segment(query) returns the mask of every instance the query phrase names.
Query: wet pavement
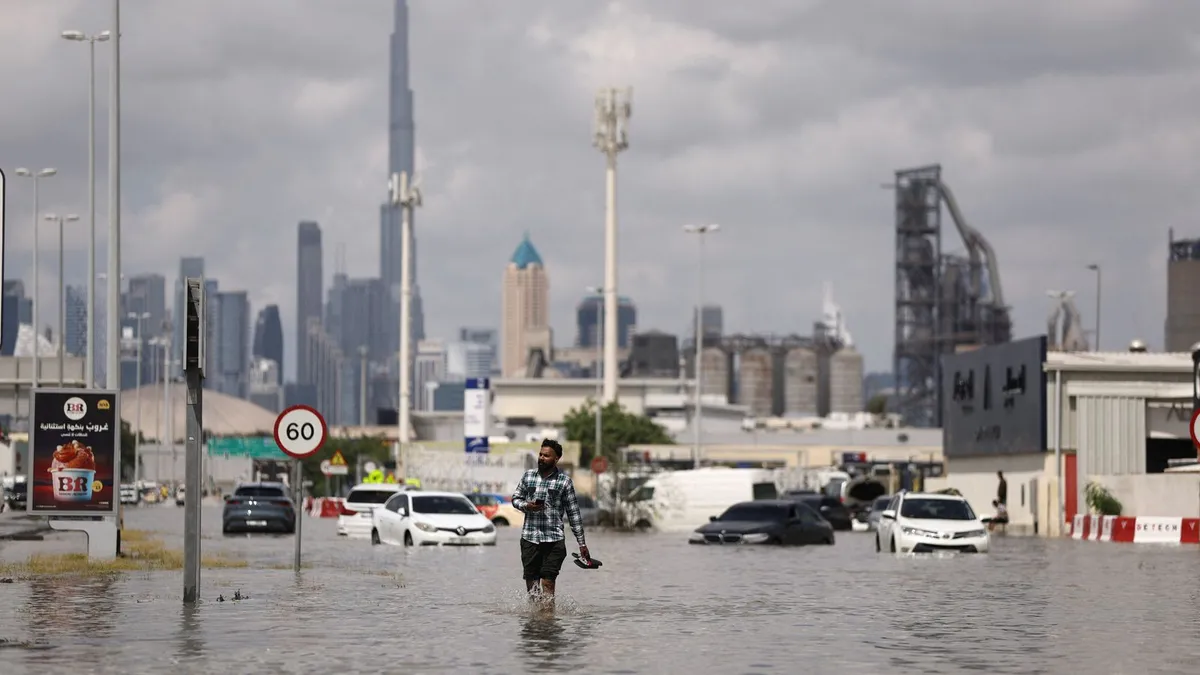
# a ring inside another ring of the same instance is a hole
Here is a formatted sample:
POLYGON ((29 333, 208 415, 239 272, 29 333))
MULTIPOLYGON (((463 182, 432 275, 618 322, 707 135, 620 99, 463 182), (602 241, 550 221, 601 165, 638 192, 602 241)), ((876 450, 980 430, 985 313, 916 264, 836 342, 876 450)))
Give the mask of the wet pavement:
MULTIPOLYGON (((44 578, 0 584, 0 661, 2 673, 239 673, 681 673, 1194 673, 1200 652, 1200 549, 1017 538, 998 540, 986 556, 902 557, 875 554, 871 534, 840 534, 835 547, 779 548, 689 546, 680 535, 630 535, 596 532, 589 537, 592 550, 606 565, 595 572, 564 565, 558 610, 552 619, 529 610, 521 589, 517 532, 504 529, 494 549, 407 549, 336 538, 332 520, 304 520, 305 568, 297 577, 291 570, 292 537, 221 537, 218 508, 204 508, 205 552, 237 554, 251 560, 251 568, 204 570, 201 605, 189 610, 181 606, 181 572, 130 573, 110 579, 44 578)), ((171 506, 129 510, 127 528, 161 531, 164 540, 182 546, 182 509, 171 506)), ((82 535, 54 535, 41 542, 0 542, 0 559, 22 559, 33 551, 83 551, 82 535)))

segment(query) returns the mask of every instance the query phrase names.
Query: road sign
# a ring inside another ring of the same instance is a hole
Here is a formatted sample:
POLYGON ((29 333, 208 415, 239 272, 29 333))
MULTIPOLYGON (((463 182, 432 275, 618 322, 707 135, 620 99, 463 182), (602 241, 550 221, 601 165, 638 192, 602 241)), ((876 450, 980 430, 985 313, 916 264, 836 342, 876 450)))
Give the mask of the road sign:
POLYGON ((1192 440, 1195 448, 1200 452, 1200 428, 1197 426, 1200 425, 1200 408, 1198 408, 1192 415, 1189 427, 1192 440))
POLYGON ((336 450, 330 462, 331 466, 347 466, 346 461, 340 450, 336 450))
POLYGON ((244 457, 262 460, 286 460, 290 458, 280 450, 273 438, 265 436, 255 437, 223 437, 209 438, 207 442, 207 456, 244 457))
POLYGON ((320 467, 322 474, 328 477, 338 475, 348 475, 348 466, 335 464, 330 460, 323 460, 320 465, 320 467))
POLYGON ((604 473, 608 470, 609 466, 608 460, 604 456, 599 456, 592 459, 591 464, 591 471, 595 474, 599 475, 604 473))
POLYGON ((296 405, 286 409, 277 417, 274 427, 274 439, 281 450, 295 459, 303 459, 317 452, 325 442, 328 431, 324 418, 313 408, 303 405, 296 405))

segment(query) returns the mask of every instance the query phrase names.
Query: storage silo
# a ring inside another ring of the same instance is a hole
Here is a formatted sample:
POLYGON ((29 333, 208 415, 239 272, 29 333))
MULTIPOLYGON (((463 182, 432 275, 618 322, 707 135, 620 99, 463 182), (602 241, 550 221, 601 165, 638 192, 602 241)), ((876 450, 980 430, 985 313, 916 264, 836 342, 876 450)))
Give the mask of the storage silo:
POLYGON ((721 396, 728 402, 730 382, 730 355, 723 349, 719 347, 705 347, 702 353, 703 379, 701 392, 703 396, 721 396))
POLYGON ((863 393, 864 361, 862 355, 852 347, 845 347, 830 356, 829 375, 829 394, 830 412, 856 413, 864 410, 863 393))
POLYGON ((818 415, 818 366, 817 355, 812 349, 805 347, 794 347, 786 352, 783 365, 784 371, 783 387, 784 391, 784 415, 794 417, 818 415))
POLYGON ((773 383, 772 354, 767 348, 753 347, 741 353, 738 374, 738 403, 748 407, 751 415, 758 417, 767 417, 772 415, 773 383))

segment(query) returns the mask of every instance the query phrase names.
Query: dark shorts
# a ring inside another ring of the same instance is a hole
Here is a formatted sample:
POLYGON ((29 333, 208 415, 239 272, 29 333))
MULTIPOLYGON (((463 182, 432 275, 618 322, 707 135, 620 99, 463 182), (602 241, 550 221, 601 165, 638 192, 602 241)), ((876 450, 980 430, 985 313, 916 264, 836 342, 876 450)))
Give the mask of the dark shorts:
POLYGON ((521 539, 521 555, 523 570, 523 579, 528 580, 535 580, 539 579, 556 580, 566 557, 566 549, 565 540, 541 543, 534 543, 521 539))

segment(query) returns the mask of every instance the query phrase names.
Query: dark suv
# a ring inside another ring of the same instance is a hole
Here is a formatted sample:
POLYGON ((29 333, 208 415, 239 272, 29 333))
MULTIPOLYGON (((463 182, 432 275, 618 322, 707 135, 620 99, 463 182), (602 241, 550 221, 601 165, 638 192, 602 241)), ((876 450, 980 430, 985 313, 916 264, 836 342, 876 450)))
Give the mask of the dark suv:
POLYGON ((285 484, 277 482, 242 483, 235 490, 233 494, 226 496, 223 513, 223 534, 256 532, 294 534, 297 514, 294 503, 288 493, 288 488, 285 484))
POLYGON ((852 530, 852 518, 850 510, 836 498, 824 495, 808 493, 790 492, 785 494, 785 498, 794 501, 805 504, 818 513, 838 531, 852 530))

